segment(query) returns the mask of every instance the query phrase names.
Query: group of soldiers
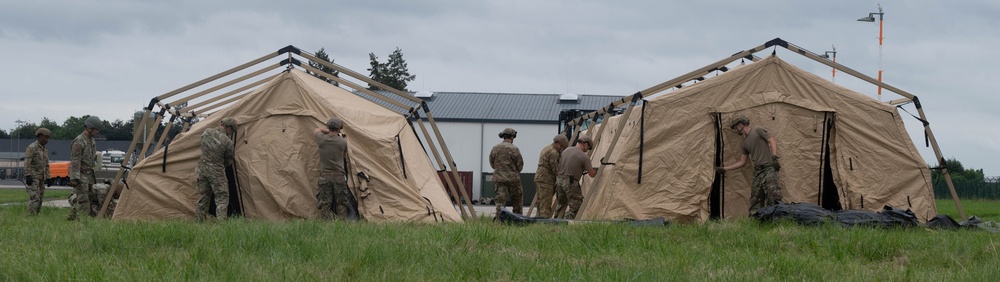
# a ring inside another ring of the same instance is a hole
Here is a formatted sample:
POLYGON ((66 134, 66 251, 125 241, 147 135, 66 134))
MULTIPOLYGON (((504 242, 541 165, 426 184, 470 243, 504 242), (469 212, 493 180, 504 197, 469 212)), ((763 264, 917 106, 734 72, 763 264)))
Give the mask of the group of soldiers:
MULTIPOLYGON (((85 130, 72 141, 71 150, 71 161, 69 167, 70 185, 73 189, 73 194, 70 198, 71 209, 66 217, 69 221, 79 219, 79 212, 91 216, 96 216, 102 203, 100 193, 93 188, 96 183, 96 171, 99 167, 95 138, 102 126, 102 120, 95 116, 90 116, 84 122, 85 130)), ((27 192, 29 196, 28 211, 30 215, 36 215, 40 212, 42 200, 44 196, 46 180, 50 178, 47 144, 52 133, 49 129, 43 127, 36 130, 35 135, 37 140, 27 147, 25 155, 25 181, 27 192)))
MULTIPOLYGON (((583 196, 580 181, 582 175, 595 176, 597 172, 586 152, 593 148, 591 137, 584 135, 579 138, 575 146, 569 147, 566 135, 559 134, 553 137, 553 142, 541 150, 534 180, 537 188, 538 218, 548 218, 575 219, 583 201, 583 196), (553 203, 553 194, 556 199, 553 203)), ((780 169, 776 140, 765 127, 750 127, 750 120, 743 115, 731 120, 730 128, 744 138, 740 158, 737 162, 727 166, 716 167, 716 173, 722 177, 728 171, 742 168, 751 160, 754 168, 751 189, 750 210, 751 214, 760 208, 776 204, 782 200, 782 193, 779 183, 778 173, 780 169)), ((503 141, 493 147, 489 156, 489 162, 494 171, 493 178, 496 189, 496 209, 498 214, 510 198, 513 213, 523 214, 523 191, 520 181, 520 173, 523 168, 523 160, 519 150, 513 143, 518 134, 513 128, 507 128, 498 134, 503 141)))
MULTIPOLYGON (((223 118, 217 128, 208 128, 202 133, 200 143, 201 149, 200 160, 195 171, 197 175, 197 186, 199 198, 196 204, 195 220, 204 221, 209 213, 211 201, 213 197, 216 205, 216 218, 227 219, 229 202, 229 186, 225 171, 226 167, 233 165, 235 150, 233 139, 237 128, 236 120, 232 118, 223 118)), ((346 218, 350 215, 350 205, 343 163, 347 153, 347 140, 341 132, 345 123, 339 118, 335 117, 326 122, 326 127, 316 128, 314 133, 319 152, 320 171, 318 201, 317 207, 323 219, 346 218)), ((102 121, 97 116, 91 116, 85 120, 85 130, 71 142, 71 162, 69 167, 70 185, 74 190, 70 198, 71 208, 66 217, 69 221, 79 219, 81 213, 92 217, 97 215, 101 207, 103 198, 94 187, 96 183, 96 170, 100 165, 96 157, 97 152, 95 138, 101 129, 102 121)), ((31 216, 39 213, 45 190, 45 180, 50 179, 47 144, 53 132, 46 128, 38 128, 35 134, 38 139, 27 147, 25 155, 25 185, 29 196, 28 211, 31 216)))
MULTIPOLYGON (((559 134, 553 137, 553 142, 544 148, 540 153, 538 165, 534 180, 537 188, 537 201, 539 208, 539 218, 553 218, 574 219, 583 200, 579 179, 584 174, 594 177, 597 171, 592 165, 586 153, 593 147, 589 136, 581 136, 574 147, 569 147, 568 140, 564 135, 559 134)), ((492 178, 496 188, 496 209, 498 214, 505 205, 509 196, 512 204, 512 212, 523 215, 523 190, 520 183, 520 173, 523 168, 523 159, 518 148, 512 144, 518 133, 513 128, 507 128, 498 134, 503 141, 492 148, 489 160, 494 173, 492 178)))
MULTIPOLYGON (((541 150, 534 180, 537 188, 538 217, 546 218, 575 219, 583 201, 580 179, 583 174, 593 177, 598 173, 586 153, 593 148, 591 137, 584 135, 578 139, 575 146, 570 147, 567 137, 558 133, 551 143, 541 150)), ((210 199, 214 196, 217 218, 224 219, 228 216, 229 190, 225 169, 233 164, 235 150, 233 141, 237 125, 235 119, 227 117, 221 120, 220 127, 206 129, 201 136, 201 157, 196 171, 199 198, 196 209, 196 220, 204 221, 209 211, 210 199)), ((347 140, 342 133, 344 121, 334 116, 322 127, 314 129, 320 167, 317 200, 317 208, 324 219, 346 219, 350 213, 349 191, 347 187, 344 161, 347 156, 347 140)), ((767 129, 760 127, 750 127, 750 119, 741 116, 731 121, 731 129, 744 138, 741 157, 736 163, 715 168, 718 175, 741 168, 751 160, 754 165, 750 211, 776 203, 782 199, 778 178, 779 165, 776 141, 767 129)), ((101 128, 102 122, 96 115, 85 119, 85 130, 73 140, 71 148, 70 185, 74 190, 71 199, 72 207, 67 215, 67 220, 77 220, 81 212, 95 217, 102 199, 95 190, 97 162, 95 137, 101 128)), ((520 181, 520 173, 523 168, 522 154, 513 142, 517 137, 517 130, 506 128, 498 134, 503 141, 492 148, 489 158, 496 190, 496 208, 498 214, 510 199, 513 213, 523 214, 523 191, 520 181)), ((28 210, 31 215, 39 213, 45 188, 45 180, 49 179, 48 152, 45 146, 52 134, 47 128, 38 128, 35 134, 38 140, 27 147, 25 155, 25 182, 29 198, 28 210)))
MULTIPOLYGON (((233 139, 237 130, 237 123, 235 119, 228 117, 222 119, 219 127, 206 129, 201 136, 201 156, 196 170, 198 181, 198 191, 199 197, 196 208, 196 221, 205 221, 210 209, 211 200, 214 196, 217 219, 226 219, 228 215, 229 198, 229 187, 225 168, 234 164, 235 150, 233 139)), ((347 140, 342 132, 345 122, 337 116, 329 119, 325 126, 314 129, 314 135, 318 150, 320 173, 318 182, 317 207, 322 219, 348 219, 351 215, 351 209, 344 165, 344 161, 347 156, 347 140)))

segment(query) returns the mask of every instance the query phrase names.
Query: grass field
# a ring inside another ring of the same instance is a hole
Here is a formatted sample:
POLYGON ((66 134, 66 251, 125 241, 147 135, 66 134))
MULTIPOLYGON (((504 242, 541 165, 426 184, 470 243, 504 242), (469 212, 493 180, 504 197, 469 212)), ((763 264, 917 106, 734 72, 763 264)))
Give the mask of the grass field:
MULTIPOLYGON (((28 217, 22 205, 0 206, 0 247, 0 280, 418 280, 641 280, 992 280, 1000 276, 999 235, 975 230, 947 231, 918 228, 899 229, 843 228, 836 226, 803 227, 791 224, 759 224, 748 219, 662 227, 637 227, 615 224, 507 226, 487 221, 453 224, 351 223, 307 220, 268 222, 241 219, 205 224, 177 221, 147 222, 117 222, 89 219, 78 222, 64 221, 65 209, 45 208, 40 216, 28 217)), ((965 201, 965 211, 994 215, 983 219, 994 220, 1000 207, 996 201, 965 201)), ((942 212, 947 212, 945 205, 939 202, 942 212)))
MULTIPOLYGON (((27 203, 28 199, 27 193, 25 189, 0 189, 0 204, 13 203, 27 203)), ((71 190, 46 190, 44 196, 44 200, 47 201, 59 199, 68 199, 71 193, 71 190)))
MULTIPOLYGON (((987 221, 991 221, 1000 222, 1000 201, 992 200, 961 200, 961 203, 967 217, 974 215, 979 217, 987 221)), ((939 199, 935 201, 939 214, 947 214, 957 221, 961 222, 966 219, 958 217, 960 216, 952 199, 939 199)))

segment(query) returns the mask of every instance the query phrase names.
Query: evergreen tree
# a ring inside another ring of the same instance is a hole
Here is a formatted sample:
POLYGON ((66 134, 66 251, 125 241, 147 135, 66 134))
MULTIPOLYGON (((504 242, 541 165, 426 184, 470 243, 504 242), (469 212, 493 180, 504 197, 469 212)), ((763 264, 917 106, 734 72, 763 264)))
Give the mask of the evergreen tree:
MULTIPOLYGON (((375 56, 373 52, 369 54, 370 60, 370 68, 367 69, 370 73, 369 77, 373 80, 379 82, 384 83, 384 78, 383 72, 384 64, 379 63, 377 56, 375 56)), ((379 88, 369 83, 368 90, 379 90, 379 88)))
MULTIPOLYGON (((404 59, 401 49, 397 47, 395 51, 389 56, 387 63, 380 63, 374 53, 369 53, 370 59, 370 78, 385 85, 401 91, 408 91, 406 87, 409 81, 415 80, 416 76, 412 75, 408 72, 408 66, 404 59)), ((379 88, 373 85, 369 84, 368 90, 378 90, 379 88)))
MULTIPOLYGON (((339 77, 339 72, 332 68, 328 67, 316 62, 310 61, 309 60, 308 65, 334 77, 339 77)), ((328 54, 325 52, 325 48, 321 48, 320 50, 315 53, 315 56, 319 59, 331 63, 335 61, 329 58, 328 54)), ((317 78, 318 78, 339 87, 339 84, 332 79, 326 77, 326 76, 311 72, 307 72, 317 78)))

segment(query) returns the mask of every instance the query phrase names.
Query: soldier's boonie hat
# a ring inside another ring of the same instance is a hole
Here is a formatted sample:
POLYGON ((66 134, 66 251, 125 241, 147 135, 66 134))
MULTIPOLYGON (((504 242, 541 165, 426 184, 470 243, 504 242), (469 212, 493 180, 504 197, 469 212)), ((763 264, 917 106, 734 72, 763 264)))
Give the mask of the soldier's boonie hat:
POLYGON ((730 128, 734 128, 736 125, 741 123, 745 125, 749 125, 750 121, 748 118, 742 115, 741 115, 738 117, 733 119, 731 122, 730 128))
POLYGON ((52 134, 50 130, 46 128, 42 127, 43 128, 38 128, 35 133, 36 138, 37 137, 40 135, 44 135, 50 137, 51 137, 52 134))
POLYGON ((505 128, 500 134, 499 132, 499 137, 502 138, 506 135, 511 137, 512 138, 516 138, 517 134, 517 131, 511 128, 505 128))
POLYGON ((100 118, 96 116, 91 116, 86 119, 84 123, 85 123, 86 128, 91 128, 98 129, 100 130, 102 126, 102 122, 100 118))
POLYGON ((221 124, 226 127, 231 127, 235 128, 236 124, 236 122, 234 118, 228 117, 223 119, 222 118, 221 124))
POLYGON ((339 130, 343 128, 344 124, 343 120, 337 117, 333 117, 328 120, 326 124, 328 128, 336 130, 339 130))

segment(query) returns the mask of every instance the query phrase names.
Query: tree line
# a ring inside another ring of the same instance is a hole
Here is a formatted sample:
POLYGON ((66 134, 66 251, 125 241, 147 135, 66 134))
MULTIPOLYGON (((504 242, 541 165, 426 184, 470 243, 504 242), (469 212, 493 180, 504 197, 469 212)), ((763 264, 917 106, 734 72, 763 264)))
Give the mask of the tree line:
MULTIPOLYGON (((84 121, 91 115, 85 115, 79 117, 71 116, 61 123, 58 123, 47 117, 43 117, 41 122, 37 123, 26 123, 10 132, 0 129, 0 139, 10 139, 14 138, 25 139, 34 139, 36 130, 41 127, 49 129, 52 133, 51 139, 56 140, 71 140, 83 132, 85 126, 84 121)), ((136 128, 136 124, 143 111, 137 111, 134 118, 126 120, 117 119, 113 121, 103 120, 102 128, 96 138, 101 140, 124 141, 131 141, 133 137, 134 132, 142 130, 136 128)), ((171 128, 172 135, 178 133, 180 129, 179 122, 171 128)), ((165 128, 165 124, 161 123, 156 128, 156 132, 161 132, 165 128)))
MULTIPOLYGON (((944 160, 959 198, 966 199, 1000 199, 1000 177, 987 177, 982 169, 966 168, 959 160, 952 158, 944 160)), ((942 199, 951 198, 951 193, 939 167, 929 166, 932 168, 931 173, 932 184, 934 189, 935 196, 942 199)))

